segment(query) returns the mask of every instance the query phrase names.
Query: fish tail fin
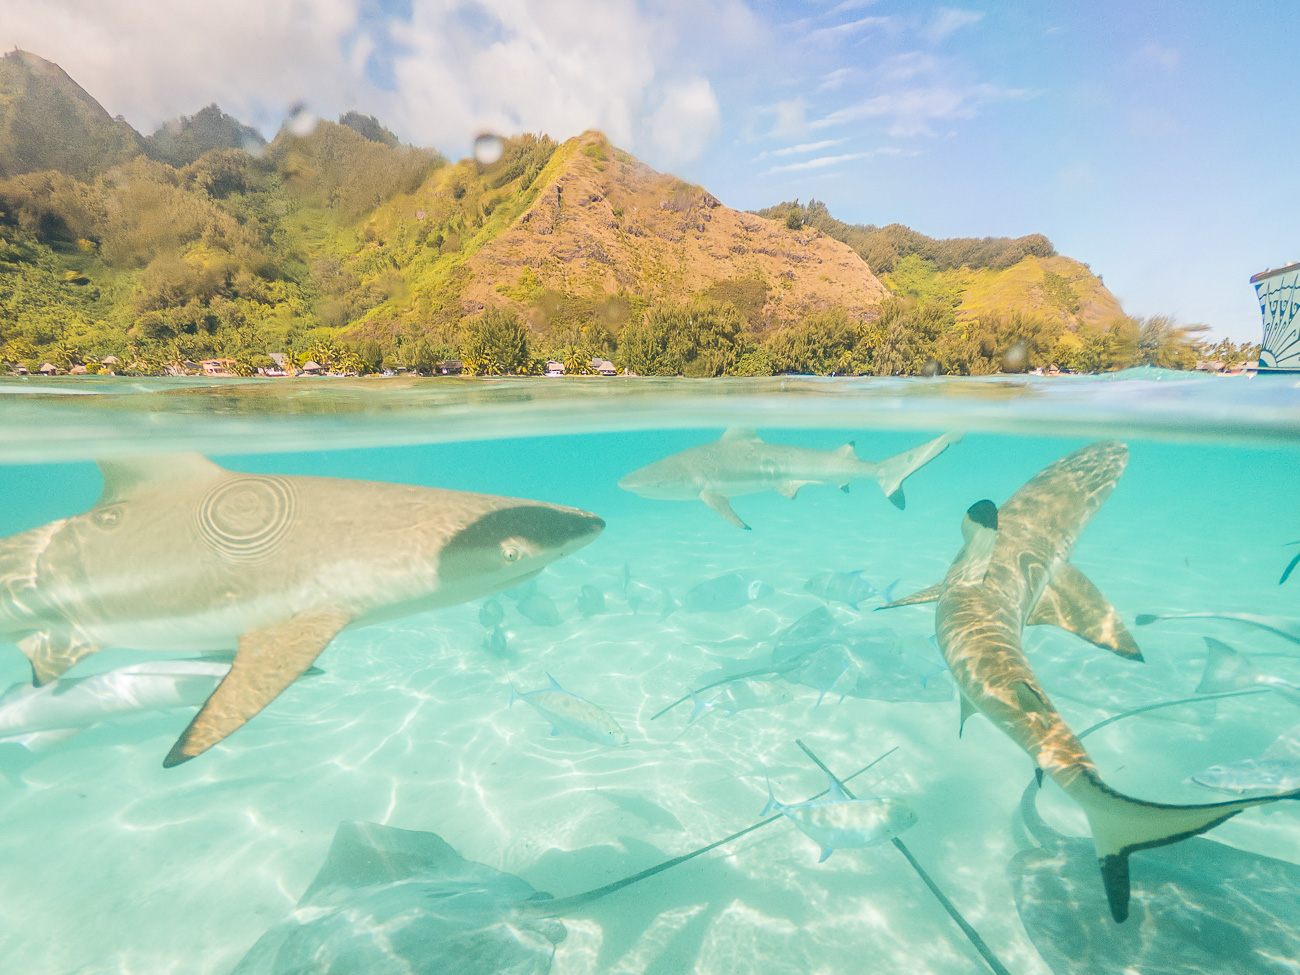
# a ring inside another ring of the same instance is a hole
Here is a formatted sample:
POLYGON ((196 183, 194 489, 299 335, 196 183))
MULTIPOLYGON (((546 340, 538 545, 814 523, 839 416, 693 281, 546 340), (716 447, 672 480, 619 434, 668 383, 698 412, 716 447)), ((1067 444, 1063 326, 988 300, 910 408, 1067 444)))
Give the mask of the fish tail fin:
POLYGON ((1091 827, 1104 885, 1112 916, 1117 923, 1128 917, 1130 893, 1129 857, 1132 852, 1169 845, 1205 832, 1252 806, 1284 799, 1300 800, 1300 791, 1211 804, 1189 805, 1171 805, 1146 802, 1120 793, 1107 786, 1093 770, 1084 770, 1064 790, 1083 808, 1091 827))
POLYGON ((687 725, 692 724, 707 710, 715 706, 713 702, 701 700, 693 689, 690 693, 690 698, 693 703, 693 710, 688 720, 687 725))
POLYGON ((886 604, 890 604, 894 602, 894 593, 897 587, 900 583, 902 579, 896 579, 883 590, 880 594, 886 604))
POLYGON ((890 502, 900 509, 905 508, 905 498, 902 486, 906 478, 940 454, 951 444, 960 440, 962 435, 958 433, 948 433, 917 447, 874 464, 863 464, 869 471, 868 475, 876 480, 890 502))
POLYGON ((1251 688, 1257 683, 1260 672, 1249 659, 1221 641, 1208 637, 1204 639, 1209 653, 1203 675, 1194 693, 1201 694, 1216 694, 1251 688))
POLYGON ((662 602, 662 606, 661 613, 659 618, 661 622, 666 619, 681 605, 676 601, 666 587, 661 590, 662 602))

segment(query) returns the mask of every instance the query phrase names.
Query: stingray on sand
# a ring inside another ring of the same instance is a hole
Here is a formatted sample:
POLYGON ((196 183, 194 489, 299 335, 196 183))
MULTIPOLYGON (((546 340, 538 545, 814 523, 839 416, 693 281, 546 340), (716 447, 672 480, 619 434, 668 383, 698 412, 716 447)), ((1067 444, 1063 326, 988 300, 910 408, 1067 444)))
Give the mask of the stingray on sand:
MULTIPOLYGON (((438 835, 361 822, 343 822, 338 828, 325 863, 292 912, 257 941, 231 975, 359 975, 544 975, 550 970, 555 947, 567 934, 559 917, 782 818, 779 813, 726 838, 591 891, 559 899, 537 891, 523 879, 462 857, 438 835)), ((892 753, 893 749, 843 781, 855 778, 892 753)))
POLYGON ((1119 925, 1111 920, 1104 891, 1095 883, 1096 854, 1091 840, 1064 836, 1047 826, 1034 807, 1039 784, 1032 780, 1021 801, 1021 815, 1032 842, 1012 859, 1007 869, 1023 926, 1044 960, 1056 975, 1090 975, 1102 972, 1139 972, 1143 975, 1206 975, 1229 972, 1239 975, 1291 972, 1300 953, 1300 865, 1240 850, 1198 836, 1174 846, 1133 853, 1130 923, 1119 925))

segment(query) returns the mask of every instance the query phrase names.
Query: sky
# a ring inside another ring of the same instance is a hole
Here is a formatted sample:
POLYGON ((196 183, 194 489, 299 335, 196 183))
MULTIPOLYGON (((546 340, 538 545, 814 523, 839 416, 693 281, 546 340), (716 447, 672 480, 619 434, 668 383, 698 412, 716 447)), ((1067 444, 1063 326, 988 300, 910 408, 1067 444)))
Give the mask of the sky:
POLYGON ((1203 0, 1013 0, 948 6, 902 0, 98 0, 5 0, 0 6, 0 49, 19 47, 56 62, 107 108, 144 132, 212 102, 270 136, 297 102, 330 119, 351 108, 374 115, 404 139, 461 158, 479 132, 542 131, 559 140, 595 127, 652 166, 703 185, 729 206, 751 210, 792 199, 821 199, 841 221, 882 225, 898 221, 932 237, 1047 235, 1059 252, 1089 264, 1133 315, 1173 314, 1182 323, 1208 323, 1216 336, 1258 341, 1262 323, 1249 276, 1300 259, 1300 89, 1294 52, 1300 40, 1300 0, 1210 3, 1203 0))

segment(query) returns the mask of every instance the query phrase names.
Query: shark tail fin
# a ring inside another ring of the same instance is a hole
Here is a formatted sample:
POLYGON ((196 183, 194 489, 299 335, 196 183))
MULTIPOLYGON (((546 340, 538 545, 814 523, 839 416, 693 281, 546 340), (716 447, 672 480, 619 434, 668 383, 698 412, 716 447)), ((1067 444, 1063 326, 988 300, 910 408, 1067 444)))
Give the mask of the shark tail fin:
POLYGON ((962 435, 958 433, 948 433, 917 447, 880 462, 866 465, 870 470, 870 476, 874 477, 890 502, 900 509, 905 508, 905 498, 902 487, 903 480, 943 452, 949 445, 960 440, 962 435))
POLYGON ((1284 799, 1300 800, 1300 791, 1211 804, 1193 805, 1170 805, 1147 802, 1124 795, 1108 787, 1093 770, 1085 770, 1064 789, 1083 809, 1091 826, 1105 889, 1112 916, 1117 923, 1128 917, 1130 893, 1129 857, 1132 852, 1169 845, 1205 832, 1252 806, 1284 799))
POLYGON ((1221 641, 1208 637, 1204 639, 1209 653, 1203 675, 1194 693, 1201 694, 1216 694, 1252 688, 1261 674, 1248 658, 1221 641))

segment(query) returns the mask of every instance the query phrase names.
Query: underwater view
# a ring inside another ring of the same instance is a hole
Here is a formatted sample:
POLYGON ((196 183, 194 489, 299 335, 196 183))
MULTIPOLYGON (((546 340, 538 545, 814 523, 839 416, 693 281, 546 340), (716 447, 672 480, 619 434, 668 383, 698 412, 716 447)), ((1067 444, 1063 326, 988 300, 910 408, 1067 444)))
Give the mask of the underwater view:
POLYGON ((1300 465, 1300 402, 1295 377, 1227 378, 1147 369, 1073 379, 367 380, 0 379, 0 837, 0 954, 6 971, 45 975, 366 975, 650 973, 1292 973, 1300 971, 1300 465))

